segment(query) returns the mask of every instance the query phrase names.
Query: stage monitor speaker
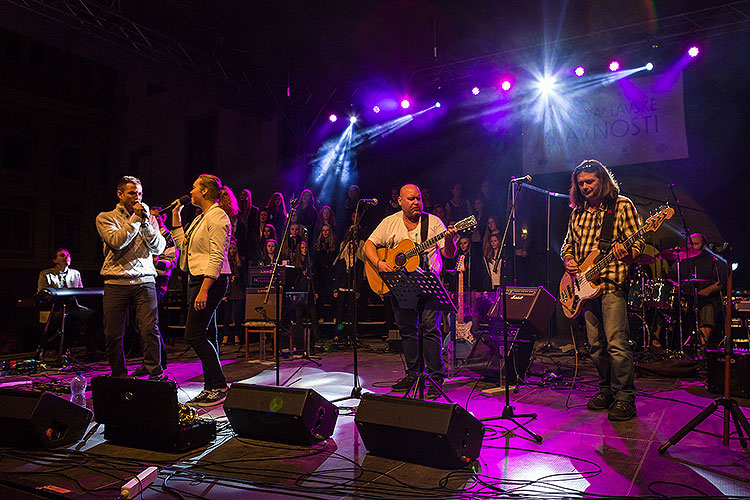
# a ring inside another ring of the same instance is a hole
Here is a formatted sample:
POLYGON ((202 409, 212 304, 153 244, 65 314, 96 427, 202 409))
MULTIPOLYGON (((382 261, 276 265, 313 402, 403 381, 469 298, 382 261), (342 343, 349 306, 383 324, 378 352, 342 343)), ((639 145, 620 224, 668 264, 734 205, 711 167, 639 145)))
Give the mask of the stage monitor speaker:
POLYGON ((51 448, 73 444, 81 440, 92 419, 92 412, 87 409, 48 392, 24 391, 9 389, 0 389, 0 446, 7 446, 17 448, 51 448))
POLYGON ((245 314, 245 321, 267 321, 272 322, 276 321, 277 310, 276 305, 277 299, 275 290, 272 290, 269 296, 268 302, 264 304, 265 293, 246 293, 245 314))
POLYGON ((446 469, 462 468, 479 456, 484 434, 484 427, 480 421, 459 405, 373 394, 363 394, 355 419, 355 423, 364 444, 368 451, 373 455, 446 469))
POLYGON ((514 321, 525 321, 530 325, 538 332, 542 332, 546 330, 548 326, 556 305, 556 299, 545 289, 541 286, 537 287, 507 287, 507 307, 506 305, 507 319, 514 321))
POLYGON ((338 408, 313 390, 309 389, 268 386, 240 383, 234 383, 230 388, 224 403, 224 410, 233 429, 240 437, 288 444, 309 445, 330 437, 335 427, 338 416, 338 408))
POLYGON ((216 423, 211 420, 198 420, 177 402, 176 383, 169 381, 155 381, 127 378, 105 377, 92 378, 92 396, 95 416, 97 422, 104 425, 104 438, 113 444, 143 449, 168 452, 183 452, 209 443, 216 437, 216 423))
MULTIPOLYGON (((731 358, 730 373, 730 397, 750 398, 750 350, 744 349, 735 349, 731 358)), ((725 354, 723 349, 718 350, 707 350, 705 356, 707 363, 707 383, 709 392, 713 394, 724 394, 725 354)))

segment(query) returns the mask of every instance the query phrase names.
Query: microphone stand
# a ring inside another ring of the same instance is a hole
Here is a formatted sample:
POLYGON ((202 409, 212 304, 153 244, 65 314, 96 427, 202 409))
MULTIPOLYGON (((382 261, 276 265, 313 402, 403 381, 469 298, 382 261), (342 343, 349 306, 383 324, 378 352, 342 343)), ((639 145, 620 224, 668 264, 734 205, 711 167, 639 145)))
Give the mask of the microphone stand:
MULTIPOLYGON (((677 354, 684 355, 683 321, 682 318, 683 314, 682 305, 680 298, 682 293, 681 268, 681 261, 678 255, 677 264, 677 277, 678 281, 677 288, 678 293, 677 297, 678 317, 679 343, 679 350, 677 354)), ((690 234, 685 217, 674 189, 675 183, 670 183, 669 187, 681 218, 684 235, 684 241, 688 266, 690 262, 689 252, 690 248, 689 242, 690 240, 690 234)), ((696 300, 695 307, 695 318, 696 328, 695 335, 702 335, 698 327, 697 304, 696 300)), ((692 282, 694 289, 695 287, 695 282, 692 282)))
POLYGON ((350 304, 353 304, 353 310, 349 312, 352 319, 351 326, 351 335, 353 347, 353 387, 349 397, 344 397, 331 401, 336 402, 351 399, 361 399, 362 389, 358 376, 358 300, 357 296, 358 292, 356 288, 357 282, 357 257, 358 229, 360 221, 367 209, 367 203, 360 214, 359 209, 362 200, 360 198, 356 203, 354 223, 345 239, 347 243, 343 247, 334 262, 339 260, 347 249, 350 253, 352 267, 347 273, 348 288, 353 295, 350 304))
POLYGON ((734 424, 738 440, 743 449, 747 449, 750 432, 750 423, 743 413, 737 401, 731 397, 731 376, 733 360, 733 343, 731 329, 733 284, 732 283, 732 272, 731 268, 733 259, 729 258, 727 262, 728 267, 726 317, 724 328, 725 337, 723 362, 724 368, 724 388, 723 396, 716 399, 681 428, 661 446, 657 449, 660 456, 666 452, 668 448, 677 443, 720 408, 724 409, 722 440, 723 446, 730 446, 730 423, 734 424))
POLYGON ((282 312, 281 302, 283 295, 281 292, 282 285, 280 277, 278 275, 278 270, 282 255, 284 244, 288 238, 292 216, 296 212, 299 200, 293 199, 291 206, 291 210, 287 217, 284 232, 278 246, 279 251, 274 261, 271 275, 265 293, 263 304, 267 304, 272 287, 276 280, 276 307, 275 330, 275 375, 276 385, 280 386, 280 343, 278 337, 281 330, 281 310, 282 312))
MULTIPOLYGON (((542 443, 543 438, 526 427, 516 420, 519 418, 529 418, 533 420, 537 418, 537 413, 525 414, 515 414, 514 409, 510 404, 510 389, 508 373, 510 367, 509 360, 509 350, 508 327, 506 319, 507 313, 507 277, 504 275, 507 270, 506 261, 508 260, 506 252, 506 258, 502 260, 501 277, 501 293, 499 299, 502 311, 503 345, 503 351, 505 375, 504 379, 505 391, 505 405, 500 416, 489 417, 480 419, 480 421, 488 421, 500 419, 504 420, 508 420, 527 433, 536 443, 542 443)), ((512 202, 508 214, 502 240, 499 249, 499 256, 506 247, 506 239, 511 222, 511 218, 515 208, 515 192, 511 198, 512 202)), ((511 182, 509 186, 512 190, 520 190, 521 183, 511 182)), ((491 309, 489 315, 491 317, 499 304, 496 302, 491 309)), ((518 340, 513 340, 514 344, 518 340)))

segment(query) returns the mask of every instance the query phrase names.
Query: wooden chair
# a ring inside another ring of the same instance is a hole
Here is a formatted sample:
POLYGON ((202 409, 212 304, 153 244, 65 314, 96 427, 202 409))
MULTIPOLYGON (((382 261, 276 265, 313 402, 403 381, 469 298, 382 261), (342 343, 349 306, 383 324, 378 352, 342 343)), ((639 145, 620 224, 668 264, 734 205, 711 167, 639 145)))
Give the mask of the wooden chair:
POLYGON ((260 346, 259 353, 259 361, 265 361, 266 357, 266 335, 271 334, 273 341, 273 351, 275 354, 277 341, 276 330, 276 326, 274 322, 262 321, 253 321, 246 321, 243 325, 245 333, 245 358, 249 360, 249 338, 251 333, 257 332, 259 335, 259 342, 260 346))

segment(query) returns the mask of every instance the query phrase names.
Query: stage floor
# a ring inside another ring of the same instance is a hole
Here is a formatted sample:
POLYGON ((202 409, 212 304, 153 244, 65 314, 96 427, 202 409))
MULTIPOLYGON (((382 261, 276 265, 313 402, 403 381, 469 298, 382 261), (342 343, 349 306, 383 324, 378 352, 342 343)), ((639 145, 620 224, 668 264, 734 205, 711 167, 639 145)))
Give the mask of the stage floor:
MULTIPOLYGON (((486 430, 480 456, 473 468, 455 472, 368 455, 353 422, 358 400, 350 399, 335 403, 342 409, 332 438, 313 446, 295 446, 236 438, 220 406, 203 413, 217 422, 219 433, 212 445, 179 456, 111 445, 104 440, 101 426, 71 448, 42 451, 0 450, 0 482, 17 482, 19 490, 0 490, 0 498, 24 498, 19 491, 47 487, 36 494, 52 495, 53 489, 64 498, 117 498, 119 485, 150 464, 160 466, 159 478, 146 492, 145 499, 176 498, 422 498, 519 496, 533 498, 600 496, 662 496, 667 497, 750 496, 750 453, 735 439, 723 447, 720 437, 693 431, 661 456, 656 449, 714 399, 700 379, 636 378, 638 418, 624 423, 609 422, 606 412, 588 412, 584 402, 597 391, 592 362, 582 359, 571 391, 576 357, 554 350, 535 353, 526 385, 510 396, 516 414, 537 413, 537 418, 520 421, 544 440, 539 445, 523 431, 504 419, 485 422, 486 430)), ((322 352, 319 366, 301 359, 282 361, 279 375, 282 386, 312 388, 329 400, 350 396, 353 385, 353 358, 351 349, 322 352)), ((404 374, 401 355, 385 351, 382 341, 367 338, 359 351, 358 373, 365 392, 387 393, 389 386, 404 374)), ((503 393, 488 394, 481 391, 497 385, 476 380, 469 371, 445 382, 448 396, 480 419, 500 415, 506 400, 503 393)), ((228 381, 272 385, 276 381, 273 362, 245 361, 243 349, 223 346, 222 361, 228 381)), ((202 389, 201 364, 180 344, 170 347, 169 378, 177 382, 179 401, 187 401, 202 389)), ((698 429, 721 435, 723 425, 723 413, 715 412, 698 429)), ((3 387, 45 380, 41 374, 28 377, 0 377, 3 387)), ((86 377, 107 374, 106 364, 86 365, 86 377)), ((750 414, 748 400, 739 400, 745 415, 750 414)), ((71 374, 48 373, 52 378, 69 379, 71 374)), ((132 370, 139 361, 129 360, 132 370)))

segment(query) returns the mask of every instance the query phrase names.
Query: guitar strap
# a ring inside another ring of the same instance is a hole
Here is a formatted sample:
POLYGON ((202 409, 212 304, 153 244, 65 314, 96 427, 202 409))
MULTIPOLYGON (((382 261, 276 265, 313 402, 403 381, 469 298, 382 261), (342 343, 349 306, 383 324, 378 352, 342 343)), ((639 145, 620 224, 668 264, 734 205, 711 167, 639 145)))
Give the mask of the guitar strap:
POLYGON ((600 252, 605 253, 610 249, 614 241, 614 227, 615 213, 616 199, 615 201, 609 202, 605 208, 599 240, 598 248, 600 252))
MULTIPOLYGON (((421 218, 420 244, 428 239, 429 219, 429 215, 423 211, 421 218)), ((427 256, 428 254, 427 252, 420 255, 420 267, 425 270, 429 270, 429 264, 427 256)))

